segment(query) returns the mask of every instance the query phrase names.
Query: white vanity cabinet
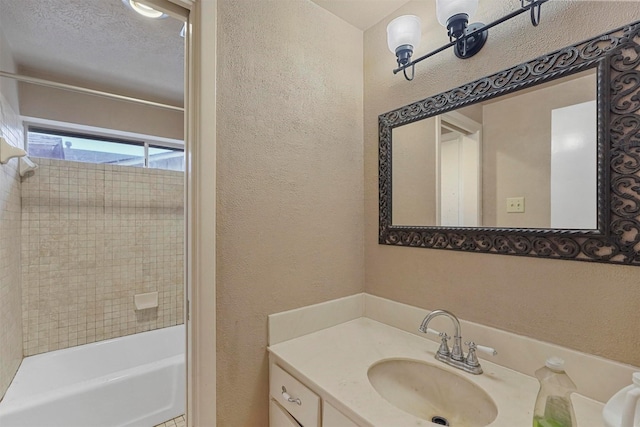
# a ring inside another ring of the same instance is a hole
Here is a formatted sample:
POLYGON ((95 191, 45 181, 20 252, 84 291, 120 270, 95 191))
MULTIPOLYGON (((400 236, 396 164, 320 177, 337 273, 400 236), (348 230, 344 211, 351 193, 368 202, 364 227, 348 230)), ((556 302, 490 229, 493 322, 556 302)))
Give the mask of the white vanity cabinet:
POLYGON ((327 402, 322 400, 317 393, 294 377, 272 361, 270 365, 270 410, 269 419, 270 427, 358 427, 358 425, 341 413, 327 402))
POLYGON ((332 405, 325 401, 323 401, 322 422, 322 427, 359 427, 359 426, 336 409, 332 405))
POLYGON ((269 427, 300 427, 300 424, 283 408, 279 405, 275 399, 271 398, 270 397, 269 417, 269 427))

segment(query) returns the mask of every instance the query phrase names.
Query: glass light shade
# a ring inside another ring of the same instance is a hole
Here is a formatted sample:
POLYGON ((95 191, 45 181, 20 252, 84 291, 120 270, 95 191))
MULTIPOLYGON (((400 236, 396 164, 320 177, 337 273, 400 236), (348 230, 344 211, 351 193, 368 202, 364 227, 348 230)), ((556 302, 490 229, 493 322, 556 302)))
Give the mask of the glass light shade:
POLYGON ((438 21, 442 26, 447 27, 447 21, 453 16, 459 14, 467 14, 470 20, 475 13, 478 6, 478 0, 436 0, 436 13, 438 21))
POLYGON ((155 19, 167 17, 164 13, 152 8, 151 7, 134 0, 127 0, 132 9, 141 15, 150 18, 155 19))
POLYGON ((395 54, 398 46, 409 45, 415 49, 421 38, 421 21, 417 16, 411 15, 405 15, 394 19, 387 25, 387 40, 390 51, 395 54))

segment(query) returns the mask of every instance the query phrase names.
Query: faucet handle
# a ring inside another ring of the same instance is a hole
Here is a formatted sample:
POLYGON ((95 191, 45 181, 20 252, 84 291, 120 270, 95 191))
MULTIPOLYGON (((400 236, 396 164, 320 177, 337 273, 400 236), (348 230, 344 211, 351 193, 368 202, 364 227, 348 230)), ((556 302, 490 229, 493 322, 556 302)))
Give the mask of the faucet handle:
POLYGON ((494 348, 486 346, 480 345, 476 345, 477 350, 492 356, 495 356, 499 353, 494 348))
POLYGON ((420 329, 421 332, 426 333, 430 333, 436 335, 438 335, 441 339, 444 344, 452 338, 445 332, 440 332, 434 329, 430 328, 425 328, 427 329, 420 329))
POLYGON ((481 345, 477 345, 475 342, 471 341, 469 342, 465 342, 465 344, 470 347, 468 348, 471 350, 477 350, 492 356, 496 356, 498 353, 494 348, 486 346, 481 345))
POLYGON ((436 334, 441 338, 441 342, 437 353, 444 357, 446 357, 450 354, 450 350, 447 342, 451 339, 445 332, 440 332, 436 330, 430 328, 426 328, 426 333, 436 334))
POLYGON ((480 364, 476 355, 476 350, 479 350, 485 353, 492 355, 497 355, 497 351, 490 347, 479 345, 472 341, 464 343, 469 347, 468 355, 465 360, 466 365, 478 371, 477 373, 482 373, 482 368, 481 370, 480 364))

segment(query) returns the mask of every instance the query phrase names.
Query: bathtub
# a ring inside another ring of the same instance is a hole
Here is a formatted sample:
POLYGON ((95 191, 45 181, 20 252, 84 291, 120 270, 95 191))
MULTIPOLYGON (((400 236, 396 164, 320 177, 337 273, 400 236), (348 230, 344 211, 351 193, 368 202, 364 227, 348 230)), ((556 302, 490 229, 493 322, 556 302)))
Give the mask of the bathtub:
POLYGON ((183 414, 185 409, 185 325, 175 326, 27 357, 23 361, 12 383, 0 404, 0 427, 151 427, 183 414))

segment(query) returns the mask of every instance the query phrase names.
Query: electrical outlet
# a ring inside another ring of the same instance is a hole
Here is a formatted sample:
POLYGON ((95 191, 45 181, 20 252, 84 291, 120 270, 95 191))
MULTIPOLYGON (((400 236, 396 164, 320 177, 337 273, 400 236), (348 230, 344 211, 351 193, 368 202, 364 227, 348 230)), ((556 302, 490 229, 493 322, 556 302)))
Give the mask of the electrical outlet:
POLYGON ((507 213, 524 213, 525 211, 525 204, 524 206, 525 201, 524 197, 514 197, 512 198, 507 198, 507 213))

